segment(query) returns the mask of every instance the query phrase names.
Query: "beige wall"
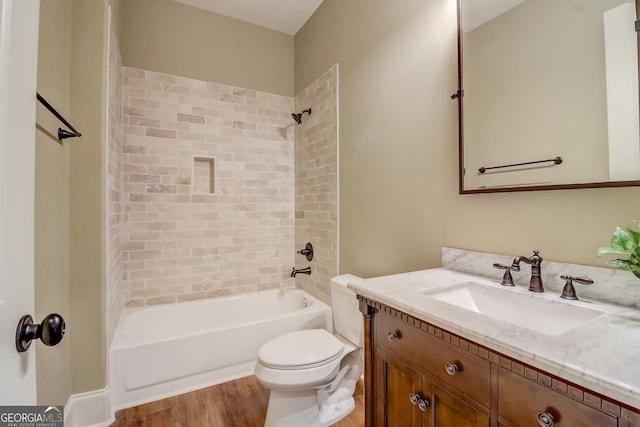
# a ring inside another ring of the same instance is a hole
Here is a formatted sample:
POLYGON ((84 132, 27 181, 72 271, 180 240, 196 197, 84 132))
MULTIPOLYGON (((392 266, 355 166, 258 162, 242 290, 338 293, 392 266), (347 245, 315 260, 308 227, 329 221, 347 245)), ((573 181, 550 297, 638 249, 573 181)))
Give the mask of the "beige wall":
POLYGON ((38 402, 44 404, 66 404, 69 395, 103 388, 106 384, 105 365, 104 284, 104 91, 107 0, 88 2, 81 0, 67 0, 56 2, 42 2, 39 40, 38 91, 82 133, 82 137, 58 143, 56 136, 57 127, 65 127, 39 106, 37 118, 36 191, 36 317, 38 321, 51 312, 59 312, 67 321, 67 333, 61 344, 52 348, 38 347, 37 378, 38 402))
POLYGON ((73 0, 71 46, 71 120, 83 134, 80 139, 69 142, 70 160, 69 180, 70 184, 70 206, 69 210, 70 228, 70 313, 68 323, 68 333, 71 338, 72 392, 77 393, 100 389, 106 385, 106 364, 104 311, 105 307, 105 191, 105 101, 107 0, 91 1, 73 0))
POLYGON ((128 0, 122 3, 120 40, 123 64, 132 67, 283 95, 293 96, 293 37, 289 35, 189 6, 170 0, 128 0))
MULTIPOLYGON (((35 222, 35 285, 36 307, 34 321, 39 322, 50 313, 59 313, 68 320, 69 306, 69 216, 68 161, 70 143, 60 144, 57 139, 57 128, 63 125, 39 103, 37 108, 35 222)), ((62 0, 58 2, 41 2, 40 15, 37 91, 64 116, 69 115, 70 93, 70 58, 71 16, 72 0, 62 0)), ((37 400, 39 404, 65 404, 71 391, 70 374, 71 339, 68 335, 59 345, 50 348, 38 343, 33 346, 37 354, 37 400)))
POLYGON ((457 87, 456 60, 455 5, 452 0, 390 2, 382 0, 327 0, 296 36, 296 90, 303 88, 335 62, 340 62, 340 271, 369 276, 439 266, 441 245, 511 254, 529 254, 534 247, 540 249, 542 256, 554 260, 597 265, 596 249, 607 243, 616 224, 626 225, 640 216, 640 189, 634 188, 569 190, 499 194, 457 195, 457 111, 449 97, 457 87))
POLYGON ((370 276, 437 266, 445 231, 443 223, 446 214, 445 203, 456 195, 456 106, 449 97, 456 87, 455 26, 455 3, 451 1, 435 1, 411 0, 400 2, 381 0, 326 0, 311 19, 296 36, 296 90, 303 88, 334 63, 339 62, 340 72, 339 129, 340 233, 340 271, 370 276))

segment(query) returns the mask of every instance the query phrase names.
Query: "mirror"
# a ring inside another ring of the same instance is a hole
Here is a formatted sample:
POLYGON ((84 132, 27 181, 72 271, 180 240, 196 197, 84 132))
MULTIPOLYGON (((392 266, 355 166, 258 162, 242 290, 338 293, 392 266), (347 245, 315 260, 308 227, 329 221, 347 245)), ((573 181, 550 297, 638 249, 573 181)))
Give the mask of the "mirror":
POLYGON ((638 76, 638 44, 635 30, 636 6, 633 0, 459 0, 459 91, 451 97, 459 99, 460 165, 460 194, 472 193, 640 185, 640 118, 638 76))

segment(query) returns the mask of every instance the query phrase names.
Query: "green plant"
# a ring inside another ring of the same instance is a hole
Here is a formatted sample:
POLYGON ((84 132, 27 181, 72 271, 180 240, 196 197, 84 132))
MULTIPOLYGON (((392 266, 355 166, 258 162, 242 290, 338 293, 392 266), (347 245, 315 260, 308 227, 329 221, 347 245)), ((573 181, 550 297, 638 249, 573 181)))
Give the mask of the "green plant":
POLYGON ((619 257, 607 261, 607 263, 621 269, 629 270, 640 280, 640 225, 638 221, 634 221, 639 231, 637 231, 627 228, 624 230, 619 227, 616 228, 611 238, 610 247, 602 247, 598 249, 598 258, 606 254, 612 254, 619 257))

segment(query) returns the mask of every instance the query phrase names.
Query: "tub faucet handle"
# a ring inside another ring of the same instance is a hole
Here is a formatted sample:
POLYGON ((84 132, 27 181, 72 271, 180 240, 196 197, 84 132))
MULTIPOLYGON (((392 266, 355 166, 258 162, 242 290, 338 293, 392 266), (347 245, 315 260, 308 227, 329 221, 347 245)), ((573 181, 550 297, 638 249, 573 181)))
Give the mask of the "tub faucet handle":
POLYGON ((304 249, 297 251, 297 253, 305 256, 307 260, 308 261, 312 261, 314 253, 313 246, 310 242, 307 242, 304 249))

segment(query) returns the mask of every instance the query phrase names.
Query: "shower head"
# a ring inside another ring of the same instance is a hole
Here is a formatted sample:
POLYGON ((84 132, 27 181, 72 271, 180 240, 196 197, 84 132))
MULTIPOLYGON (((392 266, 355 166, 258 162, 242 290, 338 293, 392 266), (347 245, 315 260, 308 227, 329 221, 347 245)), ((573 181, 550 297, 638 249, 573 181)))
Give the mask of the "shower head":
POLYGON ((309 108, 304 110, 300 113, 292 113, 292 116, 294 120, 295 120, 297 124, 301 124, 302 122, 302 116, 304 113, 308 113, 310 116, 312 111, 311 108, 309 108))

